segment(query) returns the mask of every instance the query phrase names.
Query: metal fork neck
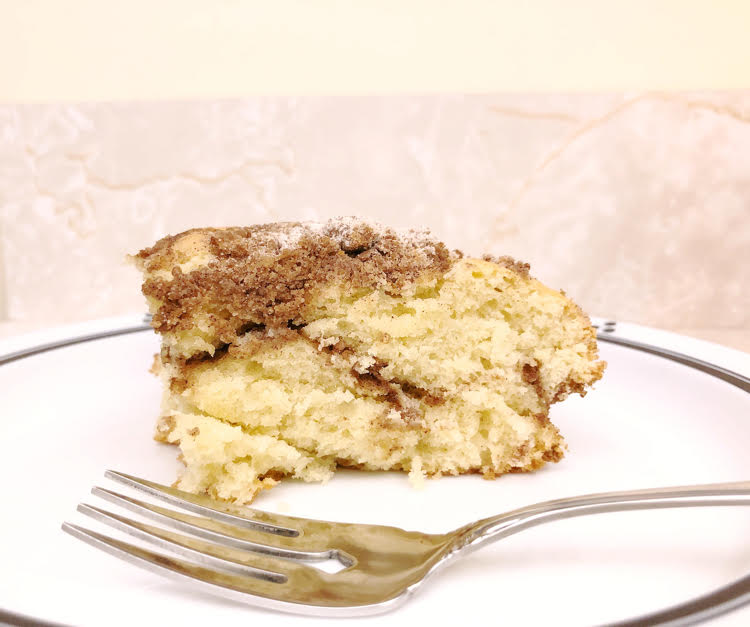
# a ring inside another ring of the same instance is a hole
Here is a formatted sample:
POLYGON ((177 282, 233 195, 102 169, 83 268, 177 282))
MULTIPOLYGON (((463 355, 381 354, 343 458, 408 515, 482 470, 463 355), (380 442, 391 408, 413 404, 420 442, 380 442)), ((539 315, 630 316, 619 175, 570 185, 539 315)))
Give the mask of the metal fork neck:
POLYGON ((529 528, 548 522, 593 514, 638 510, 692 507, 750 505, 750 482, 717 484, 625 492, 617 492, 549 501, 478 521, 464 528, 453 551, 464 554, 529 528))

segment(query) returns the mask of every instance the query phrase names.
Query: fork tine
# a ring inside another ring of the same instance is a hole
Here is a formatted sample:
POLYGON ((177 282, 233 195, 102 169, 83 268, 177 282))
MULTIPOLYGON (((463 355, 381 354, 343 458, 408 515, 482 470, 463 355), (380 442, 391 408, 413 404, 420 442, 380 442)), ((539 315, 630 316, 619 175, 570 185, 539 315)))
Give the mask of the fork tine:
POLYGON ((246 507, 242 507, 226 503, 220 503, 206 496, 192 494, 177 489, 113 470, 106 470, 105 477, 146 493, 159 499, 179 506, 187 510, 221 521, 290 537, 298 535, 297 523, 308 523, 310 520, 267 512, 246 507))
POLYGON ((275 610, 309 615, 330 616, 366 615, 385 612, 395 606, 394 601, 369 605, 354 605, 335 595, 311 606, 317 586, 316 579, 295 576, 293 572, 289 573, 284 582, 214 570, 171 556, 155 552, 67 522, 62 525, 63 531, 93 546, 119 558, 157 573, 181 580, 187 580, 208 587, 210 591, 240 602, 275 610))
POLYGON ((309 561, 321 561, 329 559, 339 559, 339 552, 332 547, 321 546, 320 539, 303 536, 290 538, 260 531, 198 516, 188 514, 172 509, 152 504, 99 487, 93 487, 92 493, 102 498, 139 514, 146 516, 177 529, 188 532, 208 540, 216 541, 238 548, 266 554, 309 561))
POLYGON ((234 574, 252 576, 278 583, 285 583, 290 572, 296 572, 301 569, 313 570, 308 566, 292 560, 279 561, 284 558, 270 557, 259 553, 243 551, 181 534, 131 519, 88 504, 81 503, 78 507, 78 511, 141 540, 152 543, 157 548, 166 549, 198 562, 205 566, 218 568, 234 574))

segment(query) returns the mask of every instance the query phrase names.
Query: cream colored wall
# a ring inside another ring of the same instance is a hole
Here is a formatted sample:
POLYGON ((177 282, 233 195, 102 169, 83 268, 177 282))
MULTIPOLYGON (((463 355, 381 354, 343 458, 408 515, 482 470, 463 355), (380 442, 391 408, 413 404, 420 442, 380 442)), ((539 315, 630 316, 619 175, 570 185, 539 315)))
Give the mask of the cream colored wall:
POLYGON ((4 252, 6 318, 22 325, 55 324, 143 309, 137 276, 122 258, 164 235, 193 227, 361 214, 398 226, 428 226, 449 244, 472 253, 512 254, 531 263, 533 273, 554 286, 564 288, 591 313, 678 330, 743 332, 750 329, 750 200, 750 91, 739 92, 625 93, 602 95, 555 95, 272 97, 240 100, 162 103, 0 106, 0 243, 4 252))
POLYGON ((239 96, 261 93, 397 92, 456 91, 725 88, 749 86, 750 50, 747 34, 750 6, 746 0, 217 0, 131 0, 124 2, 93 0, 0 0, 0 99, 22 101, 192 98, 239 96))

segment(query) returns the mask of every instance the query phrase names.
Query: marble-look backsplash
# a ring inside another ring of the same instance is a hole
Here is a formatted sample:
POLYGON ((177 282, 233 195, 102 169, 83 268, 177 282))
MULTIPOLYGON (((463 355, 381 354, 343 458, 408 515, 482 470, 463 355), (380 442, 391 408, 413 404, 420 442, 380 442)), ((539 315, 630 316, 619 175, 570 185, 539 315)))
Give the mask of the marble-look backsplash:
POLYGON ((194 227, 362 214, 396 226, 428 226, 451 246, 473 253, 510 254, 531 263, 533 274, 571 294, 589 313, 663 327, 750 328, 750 91, 694 93, 627 93, 596 95, 482 95, 322 97, 274 97, 229 101, 0 106, 0 318, 54 324, 142 310, 138 273, 123 258, 165 235, 194 227))

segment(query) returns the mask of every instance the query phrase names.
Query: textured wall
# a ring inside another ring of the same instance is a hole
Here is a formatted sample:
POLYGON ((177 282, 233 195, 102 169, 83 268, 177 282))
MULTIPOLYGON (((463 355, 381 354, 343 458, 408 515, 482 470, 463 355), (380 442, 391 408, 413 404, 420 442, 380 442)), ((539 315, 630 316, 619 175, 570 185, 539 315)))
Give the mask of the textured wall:
POLYGON ((164 235, 195 226, 241 224, 287 219, 363 214, 394 225, 427 225, 450 245, 471 252, 508 253, 530 262, 534 275, 568 292, 591 313, 665 327, 750 328, 750 91, 665 94, 432 96, 376 96, 341 98, 259 98, 251 100, 159 103, 3 106, 0 116, 0 315, 10 320, 57 323, 141 310, 142 304, 136 272, 122 258, 164 235))

